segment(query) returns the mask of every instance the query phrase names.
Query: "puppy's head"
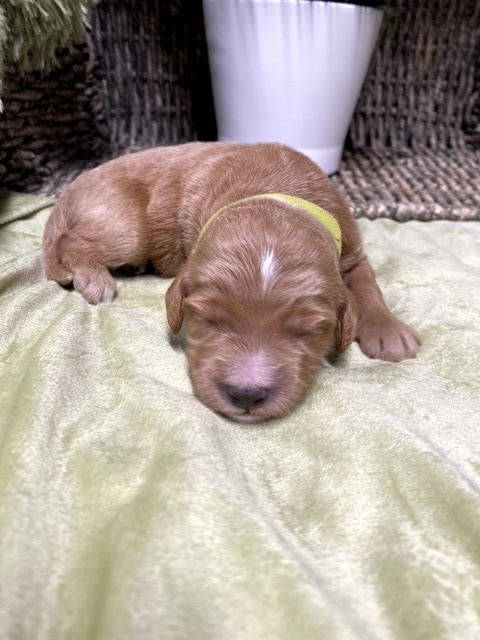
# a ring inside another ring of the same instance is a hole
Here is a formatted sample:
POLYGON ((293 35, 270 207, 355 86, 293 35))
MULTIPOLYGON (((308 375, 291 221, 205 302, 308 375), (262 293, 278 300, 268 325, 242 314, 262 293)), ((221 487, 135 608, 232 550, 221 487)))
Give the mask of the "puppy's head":
POLYGON ((284 212, 271 212, 272 204, 256 203, 254 209, 221 216, 204 236, 167 292, 167 316, 172 331, 177 334, 185 319, 187 352, 194 388, 199 399, 210 408, 239 421, 254 422, 285 415, 296 405, 309 387, 323 357, 332 351, 343 352, 354 340, 356 320, 353 301, 340 276, 335 250, 327 231, 306 216, 296 216, 294 225, 286 220, 284 212))

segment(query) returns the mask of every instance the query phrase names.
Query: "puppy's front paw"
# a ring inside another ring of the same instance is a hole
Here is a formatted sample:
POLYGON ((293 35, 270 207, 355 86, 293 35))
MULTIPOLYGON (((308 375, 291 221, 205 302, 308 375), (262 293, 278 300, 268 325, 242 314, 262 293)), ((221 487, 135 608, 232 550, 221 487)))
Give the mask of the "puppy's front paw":
POLYGON ((414 331, 408 326, 404 324, 389 312, 360 322, 357 331, 357 340, 362 351, 370 358, 376 358, 392 362, 399 362, 406 359, 415 358, 420 344, 419 339, 414 331))
POLYGON ((116 291, 116 282, 106 268, 102 267, 97 268, 76 270, 74 274, 73 283, 74 288, 83 295, 86 300, 91 304, 97 304, 103 302, 112 302, 116 291))

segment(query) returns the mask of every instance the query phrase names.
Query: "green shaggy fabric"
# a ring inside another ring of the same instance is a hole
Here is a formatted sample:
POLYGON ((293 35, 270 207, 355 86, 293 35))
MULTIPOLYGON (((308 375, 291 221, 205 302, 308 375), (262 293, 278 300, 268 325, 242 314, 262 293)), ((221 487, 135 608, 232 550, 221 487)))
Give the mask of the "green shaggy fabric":
POLYGON ((354 344, 336 364, 323 367, 309 396, 289 418, 246 428, 213 414, 193 397, 183 351, 169 339, 163 297, 169 282, 152 276, 119 279, 119 295, 111 305, 89 306, 81 296, 44 279, 41 261, 41 238, 51 200, 3 194, 0 231, 0 637, 25 640, 405 640, 480 639, 480 223, 359 221, 367 248, 390 307, 419 331, 423 344, 417 360, 396 364, 368 360, 354 344))

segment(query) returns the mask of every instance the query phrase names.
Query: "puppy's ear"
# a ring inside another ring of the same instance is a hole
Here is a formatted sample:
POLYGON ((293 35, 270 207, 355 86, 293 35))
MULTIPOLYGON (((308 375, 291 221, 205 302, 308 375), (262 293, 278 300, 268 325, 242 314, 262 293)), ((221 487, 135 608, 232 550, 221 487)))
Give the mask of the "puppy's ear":
POLYGON ((178 333, 183 323, 184 315, 184 299, 187 294, 188 287, 185 269, 182 269, 168 289, 166 293, 166 303, 167 319, 170 327, 174 334, 178 333))
POLYGON ((336 351, 339 353, 343 353, 352 343, 356 337, 357 315, 356 303, 352 295, 348 289, 344 286, 344 298, 337 311, 337 323, 335 333, 335 341, 336 351))

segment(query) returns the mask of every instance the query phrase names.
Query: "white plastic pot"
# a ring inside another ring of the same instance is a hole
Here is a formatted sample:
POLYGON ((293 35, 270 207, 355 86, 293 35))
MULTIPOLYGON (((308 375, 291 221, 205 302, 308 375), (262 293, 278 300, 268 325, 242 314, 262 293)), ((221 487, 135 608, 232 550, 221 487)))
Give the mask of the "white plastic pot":
POLYGON ((203 0, 206 31, 219 140, 254 142, 265 141, 278 141, 298 149, 314 160, 324 171, 331 174, 338 170, 349 125, 363 84, 384 14, 380 10, 341 3, 303 0, 203 0))

